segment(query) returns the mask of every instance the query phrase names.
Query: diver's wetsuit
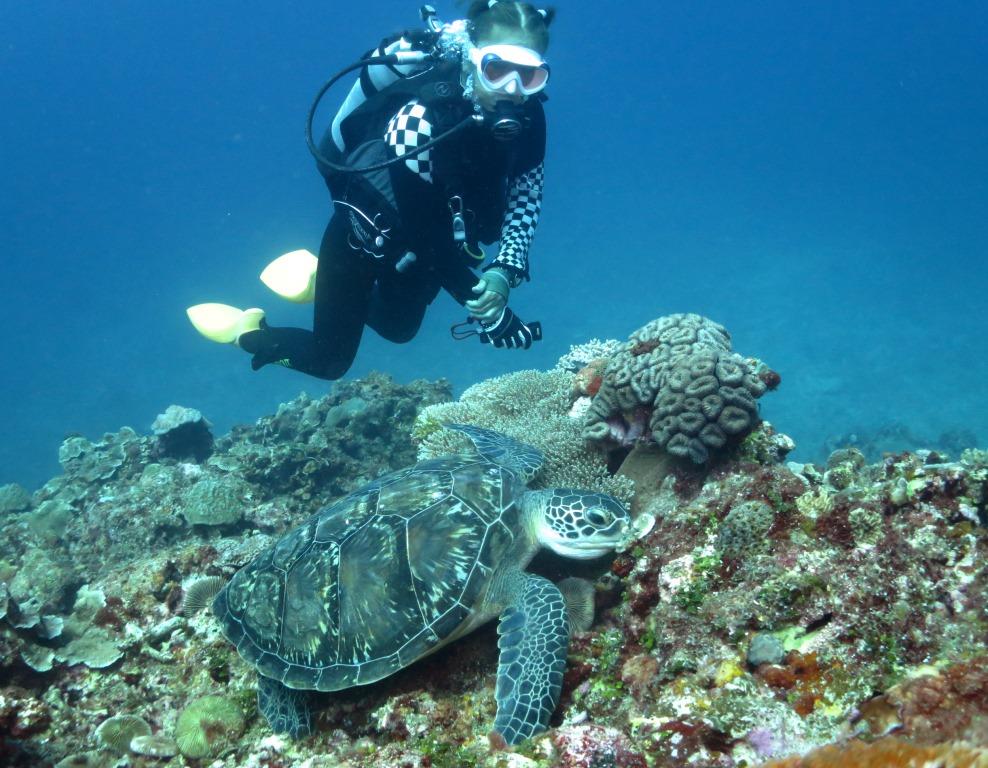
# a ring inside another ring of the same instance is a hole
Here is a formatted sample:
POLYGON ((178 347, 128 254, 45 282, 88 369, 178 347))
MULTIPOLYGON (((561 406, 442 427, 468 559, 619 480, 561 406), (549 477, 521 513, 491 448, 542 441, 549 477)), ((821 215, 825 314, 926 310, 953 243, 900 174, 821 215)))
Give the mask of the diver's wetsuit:
MULTIPOLYGON (((337 205, 319 247, 313 330, 269 326, 241 335, 240 346, 254 355, 253 368, 275 362, 323 379, 339 379, 352 366, 365 324, 390 341, 404 344, 416 335, 427 307, 443 287, 461 304, 470 299, 478 277, 469 267, 479 265, 454 241, 449 201, 454 194, 462 198, 469 244, 500 242, 498 254, 489 265, 506 270, 515 285, 528 278, 528 251, 540 213, 546 132, 544 111, 539 99, 532 99, 522 106, 526 119, 521 134, 512 141, 497 141, 486 127, 473 124, 433 148, 386 170, 397 218, 383 216, 384 246, 375 248, 373 235, 338 193, 356 174, 344 178, 321 167, 337 205), (396 269, 405 253, 413 252, 414 261, 396 269)), ((387 88, 343 121, 342 134, 349 149, 381 136, 379 159, 401 156, 472 112, 457 83, 455 95, 434 103, 399 88, 391 99, 387 88)), ((455 73, 437 68, 426 79, 455 82, 455 73)), ((320 145, 326 153, 341 156, 328 133, 320 145)), ((374 219, 379 210, 370 202, 361 210, 374 219)))

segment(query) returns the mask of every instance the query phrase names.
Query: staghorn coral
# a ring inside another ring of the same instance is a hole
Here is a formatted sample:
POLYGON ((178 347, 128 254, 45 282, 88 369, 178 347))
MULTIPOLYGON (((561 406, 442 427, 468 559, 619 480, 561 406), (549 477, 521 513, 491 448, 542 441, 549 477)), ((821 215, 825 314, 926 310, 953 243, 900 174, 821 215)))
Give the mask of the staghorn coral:
POLYGON ((467 450, 470 444, 462 434, 442 428, 445 423, 467 423, 496 430, 539 448, 546 455, 546 463, 532 487, 569 487, 609 493, 625 502, 630 501, 634 485, 628 478, 612 477, 608 471, 605 456, 600 450, 587 446, 581 436, 581 424, 568 415, 574 376, 570 371, 555 369, 547 372, 531 370, 517 372, 481 382, 467 389, 458 401, 428 406, 421 411, 413 427, 413 437, 419 441, 418 456, 420 460, 467 450))
POLYGON ((778 384, 779 375, 731 351, 730 336, 722 326, 702 316, 693 314, 673 314, 653 321, 636 331, 608 363, 599 392, 595 395, 587 417, 584 436, 592 441, 630 445, 648 438, 674 456, 688 458, 698 464, 706 462, 710 454, 745 436, 759 423, 757 398, 778 384))

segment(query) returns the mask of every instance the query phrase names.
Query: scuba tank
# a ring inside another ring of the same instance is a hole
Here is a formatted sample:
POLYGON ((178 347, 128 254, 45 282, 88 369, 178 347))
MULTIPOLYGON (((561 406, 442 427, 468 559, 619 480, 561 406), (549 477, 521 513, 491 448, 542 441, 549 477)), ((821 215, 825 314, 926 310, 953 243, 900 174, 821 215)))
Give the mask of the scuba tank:
POLYGON ((426 4, 420 10, 420 15, 427 25, 426 29, 403 33, 397 40, 385 41, 368 55, 337 72, 318 91, 310 107, 306 122, 306 139, 309 150, 319 164, 337 173, 365 173, 380 170, 410 159, 430 149, 473 124, 483 123, 486 118, 477 110, 429 141, 407 151, 402 156, 358 167, 338 162, 326 156, 313 138, 313 120, 322 98, 339 80, 354 70, 362 70, 359 79, 351 88, 346 99, 334 118, 331 128, 332 140, 340 154, 347 150, 342 131, 342 123, 372 97, 402 80, 409 78, 444 62, 459 62, 465 47, 470 44, 465 24, 462 20, 443 25, 437 18, 435 8, 426 4))

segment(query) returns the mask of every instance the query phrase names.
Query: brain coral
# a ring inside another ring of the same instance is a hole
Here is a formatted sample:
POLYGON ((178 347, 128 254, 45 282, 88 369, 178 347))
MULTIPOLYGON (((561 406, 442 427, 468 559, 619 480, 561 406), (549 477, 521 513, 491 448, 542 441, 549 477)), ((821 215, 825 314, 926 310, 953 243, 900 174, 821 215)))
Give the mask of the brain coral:
POLYGON ((779 381, 776 373, 767 370, 760 376, 755 363, 731 351, 730 334, 720 325, 697 314, 673 314, 656 319, 633 333, 608 363, 601 386, 589 409, 583 436, 592 441, 612 441, 624 446, 649 438, 668 453, 703 464, 712 452, 722 447, 732 438, 740 438, 752 430, 759 421, 756 399, 779 381))

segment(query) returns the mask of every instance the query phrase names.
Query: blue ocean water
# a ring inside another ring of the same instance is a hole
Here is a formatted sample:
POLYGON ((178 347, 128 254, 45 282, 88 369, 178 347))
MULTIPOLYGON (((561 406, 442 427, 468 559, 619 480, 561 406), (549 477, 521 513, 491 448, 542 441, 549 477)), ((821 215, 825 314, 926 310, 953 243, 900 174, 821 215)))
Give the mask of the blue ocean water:
MULTIPOLYGON (((762 400, 763 415, 797 441, 796 459, 819 459, 835 437, 890 431, 903 448, 937 443, 942 433, 963 430, 960 442, 985 444, 988 434, 985 296, 988 288, 988 6, 967 2, 720 2, 602 4, 559 2, 551 49, 550 134, 543 220, 532 253, 533 279, 511 298, 522 317, 542 320, 547 338, 529 352, 501 351, 448 337, 463 313, 448 297, 437 299, 417 340, 395 347, 368 333, 351 376, 382 369, 400 379, 448 377, 459 391, 476 380, 525 367, 550 367, 570 346, 592 337, 621 338, 662 313, 699 312, 727 325, 740 352, 760 357, 782 374, 782 387, 762 400)), ((309 310, 274 300, 256 277, 271 257, 299 247, 317 248, 329 210, 328 195, 305 148, 302 127, 309 101, 323 81, 390 32, 418 25, 417 4, 387 0, 353 6, 311 2, 136 3, 101 0, 84 4, 41 1, 0 4, 0 401, 4 406, 0 480, 34 487, 58 472, 57 446, 68 432, 94 438, 127 424, 141 431, 171 402, 200 408, 220 432, 269 412, 301 391, 321 395, 330 385, 274 366, 253 374, 243 353, 199 339, 185 318, 184 307, 204 300, 265 307, 273 324, 307 325, 309 310)), ((453 19, 458 9, 446 2, 439 13, 453 19)))

